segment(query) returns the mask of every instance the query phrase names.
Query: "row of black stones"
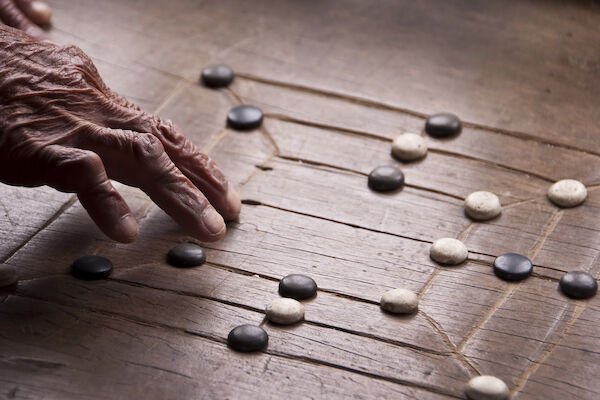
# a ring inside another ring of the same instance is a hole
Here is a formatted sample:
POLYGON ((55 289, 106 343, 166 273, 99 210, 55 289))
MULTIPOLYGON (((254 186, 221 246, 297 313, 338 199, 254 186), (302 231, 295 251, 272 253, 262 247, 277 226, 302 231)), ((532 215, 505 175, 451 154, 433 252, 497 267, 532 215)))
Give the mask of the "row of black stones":
MULTIPOLYGON (((235 107, 230 110, 227 116, 227 125, 231 128, 237 130, 250 130, 258 128, 262 124, 263 118, 263 113, 259 108, 249 105, 241 105, 235 107)), ((213 65, 204 68, 201 74, 201 80, 206 87, 217 88, 227 87, 233 82, 235 75, 232 69, 228 66, 223 64, 213 65)))
MULTIPOLYGON (((249 324, 243 324, 232 329, 229 334, 227 340, 228 346, 234 350, 242 352, 251 352, 263 350, 268 344, 268 334, 262 327, 249 324)), ((317 286, 315 281, 311 278, 307 276, 299 274, 291 274, 281 279, 279 285, 279 294, 283 297, 292 298, 296 300, 302 300, 311 298, 315 296, 317 292, 317 286)))
MULTIPOLYGON (((507 253, 496 258, 493 264, 493 270, 496 275, 504 280, 513 281, 518 281, 526 278, 533 272, 533 264, 528 258, 522 255, 514 253, 507 253)), ((572 271, 564 274, 559 283, 559 287, 562 292, 569 297, 579 299, 584 299, 594 296, 598 288, 597 282, 591 274, 581 271, 572 271)))

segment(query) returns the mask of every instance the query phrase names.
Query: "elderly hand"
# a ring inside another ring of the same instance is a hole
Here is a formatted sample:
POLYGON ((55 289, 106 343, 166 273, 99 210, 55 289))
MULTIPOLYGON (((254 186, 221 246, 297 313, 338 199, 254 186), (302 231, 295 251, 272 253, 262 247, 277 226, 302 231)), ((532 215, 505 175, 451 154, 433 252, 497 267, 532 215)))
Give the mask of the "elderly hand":
POLYGON ((42 25, 49 24, 52 14, 52 10, 44 1, 38 0, 0 0, 0 22, 12 27, 19 29, 39 39, 47 39, 47 34, 35 24, 42 25))
MULTIPOLYGON (((48 185, 65 192, 74 192, 91 217, 105 234, 117 241, 132 242, 137 237, 138 225, 129 208, 108 179, 113 179, 142 189, 164 210, 193 236, 206 241, 219 240, 225 233, 224 220, 234 219, 240 212, 241 204, 238 196, 221 171, 209 157, 202 153, 170 122, 144 112, 108 88, 103 82, 91 60, 77 47, 60 47, 46 41, 41 42, 22 32, 0 24, 0 181, 12 185, 33 186, 48 185)), ((6 5, 0 16, 6 22, 6 5)), ((0 0, 3 5, 13 2, 0 0)))

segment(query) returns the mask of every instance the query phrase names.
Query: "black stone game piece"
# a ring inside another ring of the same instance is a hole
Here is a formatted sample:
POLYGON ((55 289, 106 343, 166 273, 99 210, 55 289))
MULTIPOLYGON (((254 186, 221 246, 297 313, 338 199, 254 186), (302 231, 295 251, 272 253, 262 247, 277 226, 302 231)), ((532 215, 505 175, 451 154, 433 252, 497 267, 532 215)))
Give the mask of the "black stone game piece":
POLYGON ((263 114, 261 110, 256 107, 248 105, 242 105, 232 108, 227 116, 227 123, 229 127, 238 130, 249 130, 257 128, 261 125, 263 118, 263 114))
POLYGON ((593 276, 583 271, 572 271, 564 274, 559 283, 559 286, 562 292, 569 297, 579 299, 584 299, 592 297, 596 294, 598 287, 597 282, 593 276))
POLYGON ((440 138, 452 136, 458 134, 462 129, 462 124, 459 118, 453 114, 445 113, 439 113, 429 117, 426 122, 425 129, 426 133, 431 136, 440 138))
POLYGON ((499 277, 505 280, 514 281, 525 279, 527 277, 531 274, 533 267, 532 262, 526 257, 522 255, 514 253, 506 253, 496 258, 493 265, 494 273, 499 277))
POLYGON ((264 349, 268 343, 268 335, 265 330, 258 326, 247 324, 238 326, 231 330, 228 336, 227 341, 229 347, 237 351, 244 352, 252 352, 264 349))
POLYGON ((113 269, 113 265, 111 261, 104 257, 96 255, 86 255, 88 256, 83 256, 75 260, 71 266, 73 275, 77 278, 87 280, 96 280, 105 278, 109 276, 113 269))
POLYGON ((206 256, 204 250, 198 245, 194 243, 182 243, 170 249, 167 255, 167 262, 171 265, 178 267, 192 267, 204 264, 206 260, 206 256))
POLYGON ((228 66, 223 64, 215 65, 208 66, 203 69, 201 76, 202 81, 205 86, 213 88, 224 87, 228 86, 232 82, 234 78, 234 73, 232 69, 228 66))
POLYGON ((297 274, 290 274, 281 279, 279 286, 279 292, 282 297, 292 298, 296 300, 302 300, 314 297, 317 292, 317 284, 313 279, 305 275, 297 274))
POLYGON ((383 192, 392 191, 400 188, 404 183, 404 175, 401 170, 393 166, 380 166, 371 171, 368 177, 368 185, 373 191, 383 192))

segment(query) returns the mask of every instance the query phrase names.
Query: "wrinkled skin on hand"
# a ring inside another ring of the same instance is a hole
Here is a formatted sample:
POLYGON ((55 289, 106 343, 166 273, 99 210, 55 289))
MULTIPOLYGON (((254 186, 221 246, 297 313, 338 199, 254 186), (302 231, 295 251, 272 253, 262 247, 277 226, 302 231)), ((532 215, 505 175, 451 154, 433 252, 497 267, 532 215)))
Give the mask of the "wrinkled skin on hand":
POLYGON ((77 46, 60 47, 46 41, 41 42, 22 32, 0 24, 0 181, 11 185, 32 186, 49 185, 61 191, 76 193, 81 203, 101 230, 112 239, 122 242, 133 242, 138 235, 138 225, 126 203, 110 182, 108 178, 141 188, 158 205, 192 235, 207 242, 217 240, 225 234, 224 220, 234 219, 240 212, 240 200, 220 169, 170 122, 144 112, 108 88, 103 82, 91 60, 77 46))

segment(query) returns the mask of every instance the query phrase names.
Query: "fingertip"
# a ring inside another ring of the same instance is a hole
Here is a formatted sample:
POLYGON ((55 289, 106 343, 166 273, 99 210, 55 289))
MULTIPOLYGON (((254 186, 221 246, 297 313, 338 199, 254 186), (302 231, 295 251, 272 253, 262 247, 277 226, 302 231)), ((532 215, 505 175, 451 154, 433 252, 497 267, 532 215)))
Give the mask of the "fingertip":
POLYGON ((227 209, 223 211, 223 218, 227 221, 231 221, 237 218, 241 211, 241 201, 239 196, 237 192, 230 183, 229 185, 226 197, 226 203, 227 209))
POLYGON ((137 238, 139 233, 139 226, 135 218, 132 214, 128 213, 121 218, 118 225, 116 230, 114 239, 122 243, 130 243, 134 242, 137 238))
POLYGON ((206 235, 203 239, 209 241, 216 241, 220 239, 225 235, 226 231, 226 227, 225 222, 222 216, 211 206, 209 206, 203 211, 202 216, 202 222, 204 226, 204 230, 206 235))
POLYGON ((36 0, 31 2, 27 15, 30 19, 33 22, 40 25, 45 25, 49 24, 52 16, 52 8, 46 3, 42 1, 36 0))

